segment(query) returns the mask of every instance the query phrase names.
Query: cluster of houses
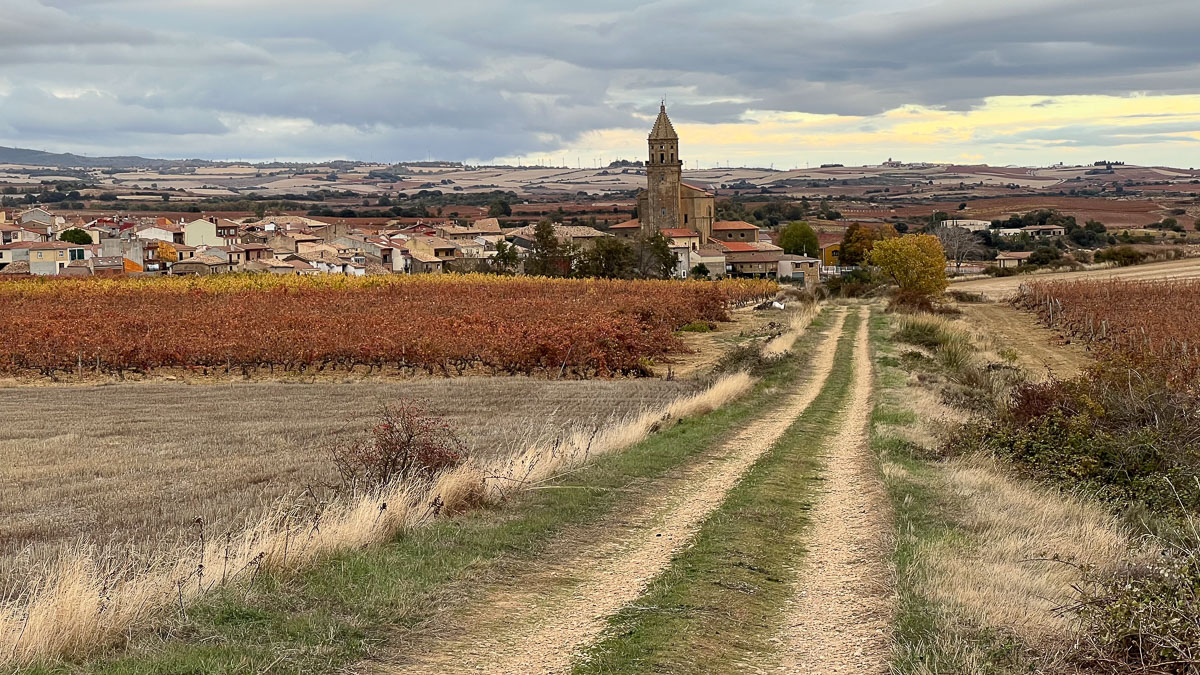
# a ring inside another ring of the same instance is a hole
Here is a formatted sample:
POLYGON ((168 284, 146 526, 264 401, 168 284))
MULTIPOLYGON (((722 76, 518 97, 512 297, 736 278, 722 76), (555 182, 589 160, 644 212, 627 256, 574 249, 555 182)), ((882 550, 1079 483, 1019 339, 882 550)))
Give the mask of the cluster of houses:
MULTIPOLYGON (((467 223, 438 220, 383 227, 353 227, 343 222, 285 215, 240 222, 214 216, 178 220, 124 216, 69 220, 39 207, 15 214, 0 212, 0 274, 69 275, 174 274, 204 275, 231 272, 311 275, 318 274, 436 274, 452 269, 463 270, 482 269, 495 254, 498 242, 505 241, 521 255, 534 246, 535 226, 503 229, 497 218, 485 218, 467 223), (63 232, 74 229, 86 232, 92 243, 73 243, 58 239, 63 232)), ((737 276, 794 278, 816 284, 819 273, 818 259, 786 255, 755 225, 738 221, 713 223, 709 239, 682 227, 662 230, 678 260, 676 275, 685 278, 700 264, 712 277, 737 276)), ((636 220, 611 227, 608 232, 581 225, 553 225, 558 240, 585 251, 605 236, 632 240, 644 231, 636 220)))

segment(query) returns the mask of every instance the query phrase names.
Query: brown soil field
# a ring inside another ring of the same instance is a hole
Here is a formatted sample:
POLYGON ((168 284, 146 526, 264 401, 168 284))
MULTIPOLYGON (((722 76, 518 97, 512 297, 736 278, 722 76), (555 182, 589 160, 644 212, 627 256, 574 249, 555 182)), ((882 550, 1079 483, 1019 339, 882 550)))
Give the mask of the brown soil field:
POLYGON ((1190 258, 1181 260, 1128 267, 1071 272, 1029 275, 1000 278, 976 279, 951 284, 951 290, 979 293, 992 300, 1004 300, 1012 297, 1024 282, 1034 279, 1072 280, 1095 279, 1149 280, 1200 278, 1200 258, 1190 258))
POLYGON ((709 371, 736 347, 755 340, 764 341, 785 330, 789 319, 788 310, 755 310, 751 307, 743 307, 730 313, 732 321, 720 323, 715 331, 704 333, 683 332, 678 334, 691 353, 673 355, 669 362, 656 364, 652 369, 654 376, 674 378, 687 378, 709 371))
POLYGON ((208 536, 216 536, 275 505, 280 499, 335 480, 326 447, 337 434, 363 433, 375 420, 379 406, 405 398, 417 400, 447 418, 475 454, 503 452, 578 425, 592 425, 665 403, 697 388, 696 383, 650 379, 615 381, 553 381, 518 378, 464 378, 341 384, 247 383, 195 386, 179 383, 137 383, 120 385, 40 388, 0 388, 0 409, 20 413, 4 416, 0 429, 0 592, 19 586, 33 567, 74 546, 89 545, 146 553, 155 546, 196 534, 195 518, 203 518, 208 536))

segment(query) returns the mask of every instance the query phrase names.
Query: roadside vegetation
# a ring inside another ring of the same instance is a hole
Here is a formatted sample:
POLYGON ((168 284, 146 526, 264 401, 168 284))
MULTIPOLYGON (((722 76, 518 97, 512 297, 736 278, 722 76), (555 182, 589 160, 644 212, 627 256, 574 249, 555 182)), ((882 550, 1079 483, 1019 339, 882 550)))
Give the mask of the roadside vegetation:
POLYGON ((880 389, 873 438, 900 522, 896 558, 899 602, 895 669, 905 673, 962 672, 1001 673, 1042 672, 1185 673, 1200 669, 1200 577, 1197 559, 1198 468, 1193 393, 1174 385, 1166 374, 1172 367, 1137 369, 1129 357, 1111 358, 1072 380, 1031 380, 1014 367, 1002 347, 946 318, 901 314, 874 327, 880 353, 880 389))

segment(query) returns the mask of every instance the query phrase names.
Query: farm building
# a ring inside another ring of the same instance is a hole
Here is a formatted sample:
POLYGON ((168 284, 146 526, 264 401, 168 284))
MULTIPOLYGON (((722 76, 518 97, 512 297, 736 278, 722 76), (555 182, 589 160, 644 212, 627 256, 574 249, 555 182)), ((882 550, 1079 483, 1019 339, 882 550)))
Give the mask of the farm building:
POLYGON ((1032 252, 1002 252, 997 255, 995 261, 997 266, 1003 268, 1018 267, 1027 263, 1028 259, 1032 254, 1032 252))

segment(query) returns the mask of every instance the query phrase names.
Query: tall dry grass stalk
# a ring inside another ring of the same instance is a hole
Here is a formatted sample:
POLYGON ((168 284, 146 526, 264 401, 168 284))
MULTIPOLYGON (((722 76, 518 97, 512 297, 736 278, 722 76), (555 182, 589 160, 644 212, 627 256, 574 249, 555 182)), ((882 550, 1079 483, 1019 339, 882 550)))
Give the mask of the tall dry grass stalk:
POLYGON ((117 641, 126 633, 159 620, 173 611, 185 613, 194 600, 210 590, 236 583, 252 586, 260 571, 296 571, 325 555, 383 542, 407 530, 424 526, 437 517, 494 502, 588 462, 591 457, 622 450, 644 439, 665 424, 716 409, 747 392, 754 382, 745 372, 724 377, 699 394, 681 397, 661 409, 644 412, 599 428, 579 428, 553 441, 539 442, 505 456, 470 461, 425 483, 393 485, 354 501, 335 502, 310 509, 296 509, 283 505, 242 532, 207 537, 202 521, 197 523, 199 538, 193 545, 157 556, 155 562, 135 568, 85 549, 61 557, 25 594, 0 603, 0 663, 11 666, 63 658, 76 659, 117 641))
POLYGON ((796 342, 806 331, 821 309, 817 302, 803 305, 791 315, 786 331, 768 341, 762 349, 762 356, 769 358, 776 358, 790 351, 796 342))

